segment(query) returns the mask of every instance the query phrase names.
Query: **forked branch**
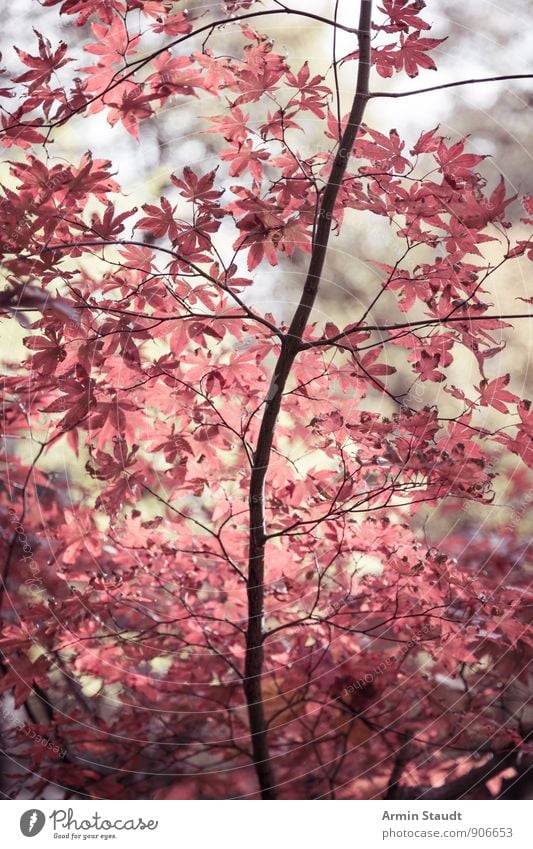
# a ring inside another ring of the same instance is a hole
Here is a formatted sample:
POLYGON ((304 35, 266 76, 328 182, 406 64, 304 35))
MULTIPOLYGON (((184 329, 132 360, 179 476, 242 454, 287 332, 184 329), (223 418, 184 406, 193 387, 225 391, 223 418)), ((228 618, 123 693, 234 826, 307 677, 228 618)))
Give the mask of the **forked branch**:
POLYGON ((359 61, 356 88, 349 118, 341 139, 319 207, 316 231, 308 271, 301 298, 284 339, 266 400, 254 455, 249 494, 249 554, 247 588, 248 612, 244 685, 248 711, 254 763, 263 799, 276 799, 275 777, 270 755, 262 692, 263 650, 263 628, 266 533, 265 529, 264 486, 271 455, 274 433, 286 384, 301 344, 303 334, 317 295, 326 258, 336 201, 363 117, 368 100, 371 50, 370 40, 372 0, 361 0, 358 33, 359 47, 359 61))

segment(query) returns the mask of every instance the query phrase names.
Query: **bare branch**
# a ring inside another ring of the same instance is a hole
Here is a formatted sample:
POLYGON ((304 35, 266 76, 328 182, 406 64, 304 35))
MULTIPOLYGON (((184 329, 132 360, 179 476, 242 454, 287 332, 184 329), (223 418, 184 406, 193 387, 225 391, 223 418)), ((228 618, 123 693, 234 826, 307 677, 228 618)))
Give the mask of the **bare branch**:
POLYGON ((378 98, 401 98, 443 90, 475 84, 491 82, 499 82, 509 80, 520 80, 533 79, 533 73, 527 74, 515 74, 501 75, 479 78, 472 78, 429 87, 402 92, 370 92, 369 98, 373 99, 378 98))

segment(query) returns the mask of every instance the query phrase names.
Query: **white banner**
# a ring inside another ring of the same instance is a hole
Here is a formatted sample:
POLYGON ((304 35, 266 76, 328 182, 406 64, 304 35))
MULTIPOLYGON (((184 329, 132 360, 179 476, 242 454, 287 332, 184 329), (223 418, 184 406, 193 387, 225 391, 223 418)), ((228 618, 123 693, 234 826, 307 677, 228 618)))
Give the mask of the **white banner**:
POLYGON ((153 846, 159 849, 233 849, 244 846, 248 849, 323 849, 337 845, 341 849, 373 849, 377 847, 404 847, 467 848, 486 846, 501 849, 529 849, 533 846, 532 827, 526 823, 526 811, 531 816, 531 803, 508 801, 435 802, 331 801, 286 801, 275 803, 252 801, 39 801, 17 801, 5 802, 2 811, 2 846, 41 849, 75 844, 124 849, 153 846))

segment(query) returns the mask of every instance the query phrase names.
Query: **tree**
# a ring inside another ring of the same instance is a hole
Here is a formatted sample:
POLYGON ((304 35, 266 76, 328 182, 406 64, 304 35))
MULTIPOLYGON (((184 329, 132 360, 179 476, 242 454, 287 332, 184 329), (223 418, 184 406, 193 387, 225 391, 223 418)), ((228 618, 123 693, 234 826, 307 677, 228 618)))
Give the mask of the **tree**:
MULTIPOLYGON (((493 308, 490 297, 507 264, 533 257, 529 238, 533 201, 526 196, 517 236, 508 216, 519 206, 502 179, 492 186, 468 141, 425 126, 410 148, 394 128, 382 133, 363 122, 366 105, 381 98, 415 98, 421 89, 389 90, 382 81, 436 68, 432 54, 444 40, 429 36, 421 0, 361 0, 358 21, 302 11, 277 1, 231 0, 222 15, 180 12, 167 0, 44 0, 43 6, 65 17, 72 48, 36 33, 36 52, 17 51, 21 65, 2 92, 2 142, 13 158, 0 204, 5 289, 0 296, 4 315, 28 328, 22 365, 7 357, 4 379, 3 583, 2 692, 27 712, 20 722, 4 701, 4 750, 23 769, 10 779, 10 793, 41 794, 50 783, 61 793, 99 798, 162 797, 362 798, 366 797, 449 798, 498 792, 501 777, 518 782, 529 768, 531 719, 523 699, 530 650, 527 542, 520 535, 521 505, 531 486, 533 415, 517 374, 501 373, 505 340, 530 306, 493 308), (180 169, 159 201, 133 209, 115 179, 113 161, 85 154, 78 163, 54 155, 58 127, 103 113, 110 125, 134 136, 168 106, 178 112, 193 97, 206 106, 200 130, 215 137, 217 165, 180 169), (369 258, 379 283, 343 326, 312 312, 324 277, 332 237, 349 228, 352 239, 375 217, 389 223, 398 247, 388 263, 369 258), (328 68, 293 67, 268 36, 254 29, 303 19, 352 39, 351 51, 328 68), (515 521, 473 545, 457 515, 467 502, 491 510, 497 474, 507 476, 515 521), (279 262, 280 278, 307 266, 293 314, 278 317, 256 305, 279 262), (440 546, 425 538, 418 516, 428 506, 449 511, 440 546), (338 74, 357 68, 351 108, 344 114, 338 74), (305 119, 323 123, 322 148, 305 153, 305 119), (230 54, 221 27, 229 22, 234 35, 230 54), (76 26, 86 39, 80 60, 76 26), (461 386, 450 376, 459 365, 461 386)), ((462 80, 422 89, 472 84, 462 80)))

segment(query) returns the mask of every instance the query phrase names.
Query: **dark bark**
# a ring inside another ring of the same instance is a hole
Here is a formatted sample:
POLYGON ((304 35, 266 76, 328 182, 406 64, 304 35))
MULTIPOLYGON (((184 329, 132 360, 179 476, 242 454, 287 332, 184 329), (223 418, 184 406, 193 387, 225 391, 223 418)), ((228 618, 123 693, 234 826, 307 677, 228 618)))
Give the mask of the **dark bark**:
POLYGON ((397 752, 392 771, 389 780, 387 790, 384 797, 386 800, 395 799, 398 787, 405 768, 409 761, 410 737, 409 735, 406 740, 400 746, 397 752))
POLYGON ((287 380, 302 343, 302 337, 318 292, 331 232, 335 203, 361 123, 369 93, 370 56, 371 0, 361 0, 358 35, 360 53, 356 89, 348 122, 341 138, 328 181, 322 196, 309 267, 301 298, 282 345, 266 401, 256 446, 250 484, 249 503, 250 530, 248 574, 247 582, 248 610, 244 690, 247 702, 254 763, 263 799, 275 799, 277 795, 275 777, 270 755, 262 692, 264 587, 266 534, 265 529, 264 486, 270 459, 275 429, 287 380))

